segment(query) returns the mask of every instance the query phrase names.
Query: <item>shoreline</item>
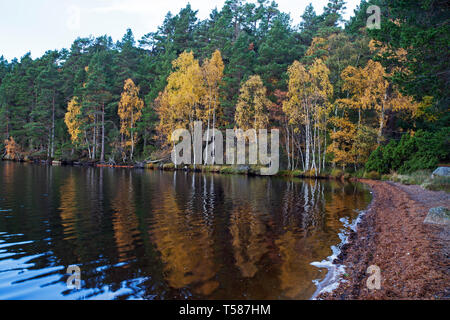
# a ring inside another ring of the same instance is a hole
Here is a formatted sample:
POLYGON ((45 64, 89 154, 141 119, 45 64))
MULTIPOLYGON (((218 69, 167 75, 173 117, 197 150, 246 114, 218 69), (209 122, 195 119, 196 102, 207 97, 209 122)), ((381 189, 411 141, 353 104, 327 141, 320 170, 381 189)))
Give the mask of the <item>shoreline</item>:
POLYGON ((172 172, 176 171, 206 173, 213 173, 229 175, 242 175, 268 177, 274 176, 279 177, 297 178, 306 179, 322 179, 329 180, 352 181, 358 180, 348 174, 343 174, 339 176, 333 176, 328 172, 315 175, 313 172, 304 172, 300 170, 279 170, 278 174, 270 175, 262 175, 260 172, 260 166, 256 165, 184 165, 177 167, 172 163, 165 163, 161 162, 157 163, 136 162, 135 164, 112 164, 95 162, 81 161, 63 161, 55 160, 51 161, 43 160, 22 160, 0 159, 0 161, 6 161, 48 166, 90 167, 107 168, 143 169, 165 171, 172 172))
MULTIPOLYGON (((331 246, 332 254, 320 262, 312 262, 310 264, 318 268, 327 269, 327 272, 325 276, 321 281, 315 280, 317 288, 310 300, 317 300, 318 297, 326 293, 331 293, 339 287, 342 277, 345 273, 345 265, 336 263, 335 262, 342 252, 345 245, 349 244, 349 238, 352 232, 357 232, 357 227, 363 217, 367 212, 370 204, 365 210, 360 210, 356 218, 351 222, 346 218, 341 218, 340 221, 344 224, 343 229, 341 229, 338 235, 341 240, 339 244, 331 246)), ((373 193, 370 187, 369 188, 370 193, 373 194, 373 193)), ((371 202, 372 204, 373 198, 371 202)))
POLYGON ((343 244, 331 263, 334 270, 341 268, 335 283, 327 284, 335 286, 328 292, 322 292, 312 299, 324 300, 421 299, 450 299, 450 269, 449 258, 450 228, 445 226, 424 224, 423 222, 430 208, 439 206, 450 207, 450 195, 442 191, 429 191, 417 186, 407 186, 396 183, 371 180, 358 179, 370 187, 373 197, 371 202, 363 214, 358 216, 359 222, 348 236, 347 243, 343 244), (370 265, 380 266, 381 272, 381 288, 377 290, 368 290, 366 283, 369 276, 366 272, 370 265))
MULTIPOLYGON (((443 191, 428 191, 416 185, 404 185, 394 182, 349 178, 350 181, 363 183, 368 186, 372 197, 370 204, 352 221, 342 218, 344 227, 339 234, 341 243, 331 247, 333 253, 323 261, 310 263, 316 267, 327 269, 326 278, 316 282, 317 288, 311 299, 315 300, 400 299, 450 299, 450 226, 428 225, 423 223, 429 209, 441 206, 450 208, 450 194, 443 191), (366 280, 370 275, 365 272, 370 265, 377 265, 381 270, 381 290, 367 290, 366 280)), ((173 164, 142 166, 95 164, 62 164, 69 166, 111 167, 116 168, 133 168, 166 171, 183 171, 237 175, 261 176, 248 166, 246 170, 236 171, 222 171, 222 169, 237 169, 227 166, 203 166, 175 168, 173 164)), ((276 176, 296 178, 347 180, 343 177, 294 175, 294 171, 280 171, 276 176)), ((42 165, 53 165, 48 163, 21 161, 27 163, 42 165)))

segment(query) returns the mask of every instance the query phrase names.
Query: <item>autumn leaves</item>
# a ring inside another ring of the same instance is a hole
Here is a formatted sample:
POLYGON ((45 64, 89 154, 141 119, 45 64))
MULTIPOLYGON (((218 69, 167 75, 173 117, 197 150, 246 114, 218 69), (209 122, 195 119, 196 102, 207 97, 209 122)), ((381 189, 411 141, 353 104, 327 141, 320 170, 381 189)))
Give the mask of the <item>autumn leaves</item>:
POLYGON ((134 149, 136 142, 137 138, 136 127, 136 123, 142 115, 142 109, 144 108, 144 104, 143 100, 139 98, 139 86, 138 88, 130 78, 125 81, 124 89, 119 104, 118 110, 118 114, 120 118, 120 132, 122 136, 121 138, 124 142, 124 135, 127 139, 124 144, 131 147, 131 151, 130 155, 131 161, 133 158, 134 149))
MULTIPOLYGON (((71 138, 72 143, 76 146, 84 146, 87 150, 90 159, 95 159, 97 145, 101 144, 101 151, 100 160, 104 161, 105 135, 105 108, 104 103, 100 104, 99 103, 93 104, 84 103, 86 101, 74 96, 68 104, 68 108, 64 120, 71 138)), ((122 159, 126 159, 128 155, 132 161, 137 138, 136 127, 136 123, 142 115, 142 110, 144 107, 144 102, 139 96, 139 89, 131 79, 126 79, 120 101, 118 105, 118 115, 120 119, 120 143, 119 147, 122 154, 122 159)))
POLYGON ((286 140, 286 148, 288 151, 288 169, 294 169, 294 158, 296 154, 295 150, 299 151, 300 158, 302 165, 303 171, 313 171, 313 173, 320 173, 325 167, 327 119, 331 105, 330 100, 333 94, 333 88, 329 80, 329 70, 321 59, 316 59, 308 71, 300 62, 296 61, 289 67, 288 72, 289 78, 287 99, 283 104, 283 111, 288 119, 286 129, 286 133, 288 137, 286 140), (295 133, 300 133, 302 141, 297 141, 295 133), (304 153, 299 146, 304 143, 304 153))
POLYGON ((157 130, 164 144, 170 143, 170 136, 175 129, 190 129, 192 132, 195 121, 201 121, 206 124, 208 130, 212 127, 216 127, 221 124, 222 120, 220 116, 222 112, 219 107, 219 88, 223 75, 224 66, 220 52, 216 50, 210 59, 206 59, 201 67, 199 63, 194 57, 193 52, 184 52, 175 60, 172 63, 174 71, 169 75, 166 88, 159 95, 155 102, 157 112, 159 116, 160 120, 157 130))
MULTIPOLYGON (((295 170, 300 168, 311 176, 324 172, 328 163, 345 167, 352 165, 356 168, 366 162, 371 152, 381 143, 388 113, 401 110, 413 111, 416 106, 411 98, 404 96, 386 80, 388 75, 380 63, 371 60, 363 67, 348 66, 339 74, 342 92, 347 94, 346 98, 336 98, 336 86, 331 80, 327 50, 321 41, 314 39, 306 60, 293 62, 287 69, 287 92, 269 92, 260 76, 253 75, 242 81, 236 106, 232 111, 234 123, 227 122, 221 105, 224 71, 225 67, 220 50, 216 50, 211 57, 199 62, 192 52, 183 52, 172 63, 172 72, 168 77, 166 86, 150 107, 155 109, 159 119, 156 132, 163 149, 174 149, 176 142, 171 139, 173 132, 178 129, 185 129, 192 133, 197 122, 206 130, 201 142, 206 151, 201 154, 201 164, 218 164, 215 158, 217 142, 214 129, 227 128, 254 130, 254 139, 248 139, 258 144, 257 132, 261 129, 281 129, 287 170, 295 170), (275 119, 272 112, 279 106, 279 119, 275 119), (274 96, 279 98, 276 103, 271 100, 274 96)), ((85 95, 81 98, 75 97, 69 102, 65 122, 74 145, 85 147, 90 159, 96 159, 97 145, 101 146, 101 162, 104 158, 105 130, 104 110, 106 98, 101 87, 91 86, 90 95, 85 95)), ((110 144, 121 153, 123 161, 133 160, 136 145, 139 138, 137 125, 143 113, 144 103, 139 96, 139 87, 130 79, 126 79, 116 113, 120 120, 119 136, 110 144)))

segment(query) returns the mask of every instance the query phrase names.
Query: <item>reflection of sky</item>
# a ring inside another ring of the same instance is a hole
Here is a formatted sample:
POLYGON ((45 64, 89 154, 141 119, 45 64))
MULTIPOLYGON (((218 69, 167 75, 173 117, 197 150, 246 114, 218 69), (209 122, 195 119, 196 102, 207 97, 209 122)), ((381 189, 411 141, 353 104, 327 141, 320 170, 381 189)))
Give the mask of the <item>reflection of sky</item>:
MULTIPOLYGON (((0 42, 2 46, 0 50, 0 56, 4 55, 7 60, 23 56, 26 52, 31 51, 33 58, 40 56, 47 50, 70 48, 71 43, 79 36, 84 37, 91 35, 97 36, 108 34, 116 41, 121 39, 127 28, 131 28, 135 34, 137 40, 147 33, 156 31, 157 27, 161 25, 167 12, 170 11, 175 14, 189 2, 194 10, 198 10, 198 17, 202 19, 208 18, 212 9, 223 6, 224 0, 172 0, 168 1, 150 0, 61 0, 16 0, 14 1, 0 1, 0 42)), ((294 23, 298 24, 305 7, 312 1, 318 13, 320 13, 328 0, 276 0, 281 11, 290 13, 294 23)), ((346 17, 353 13, 353 9, 359 4, 360 0, 348 0, 346 17)))
MULTIPOLYGON (((52 255, 52 252, 32 255, 29 255, 22 250, 24 245, 33 243, 33 241, 5 242, 4 238, 17 237, 24 236, 20 234, 14 235, 8 235, 3 232, 0 235, 0 300, 51 300, 68 299, 72 300, 81 299, 89 299, 110 300, 120 296, 126 296, 130 299, 141 299, 145 294, 145 290, 138 287, 148 278, 139 278, 123 281, 119 285, 119 289, 112 291, 110 287, 106 285, 99 288, 95 288, 83 289, 83 282, 81 290, 68 290, 66 283, 67 274, 65 272, 67 266, 50 266, 36 269, 40 259, 52 255)), ((95 273, 102 274, 109 269, 125 267, 126 263, 119 263, 112 266, 102 266, 95 269, 95 273)), ((153 298, 146 296, 147 300, 153 298)), ((83 270, 81 279, 83 281, 83 270)))
MULTIPOLYGON (((0 300, 49 300, 68 299, 72 300, 81 299, 90 299, 109 300, 114 299, 119 296, 128 296, 129 299, 139 299, 144 296, 144 290, 138 287, 148 278, 138 278, 130 280, 122 281, 118 290, 112 291, 109 286, 105 285, 99 288, 83 289, 83 281, 81 290, 68 290, 66 282, 65 266, 58 266, 33 269, 36 266, 35 261, 48 254, 39 254, 20 257, 20 252, 11 251, 7 252, 4 248, 25 244, 25 242, 2 245, 0 239, 0 300), (11 286, 15 286, 13 291, 11 286)), ((102 267, 97 270, 99 274, 110 268, 120 268, 124 263, 111 266, 102 267)))

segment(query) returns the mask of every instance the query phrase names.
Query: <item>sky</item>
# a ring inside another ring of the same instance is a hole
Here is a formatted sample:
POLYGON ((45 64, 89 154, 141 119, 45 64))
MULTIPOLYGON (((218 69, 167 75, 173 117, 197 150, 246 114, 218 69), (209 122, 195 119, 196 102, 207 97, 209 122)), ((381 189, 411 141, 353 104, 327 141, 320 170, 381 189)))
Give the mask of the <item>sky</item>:
MULTIPOLYGON (((198 10, 198 18, 203 19, 208 18, 212 9, 216 8, 221 9, 226 0, 63 0, 0 0, 0 56, 2 55, 9 61, 15 57, 19 58, 30 51, 33 58, 40 57, 45 51, 70 47, 74 40, 78 37, 109 35, 115 41, 120 40, 125 33, 127 28, 131 28, 137 41, 147 33, 155 31, 162 23, 167 12, 177 13, 189 3, 193 10, 198 10)), ((322 11, 328 0, 277 0, 280 11, 289 13, 294 24, 298 24, 306 6, 311 2, 319 15, 322 11)), ((347 0, 347 9, 344 16, 347 20, 361 0, 347 0)), ((256 2, 256 0, 247 0, 247 2, 256 2)))

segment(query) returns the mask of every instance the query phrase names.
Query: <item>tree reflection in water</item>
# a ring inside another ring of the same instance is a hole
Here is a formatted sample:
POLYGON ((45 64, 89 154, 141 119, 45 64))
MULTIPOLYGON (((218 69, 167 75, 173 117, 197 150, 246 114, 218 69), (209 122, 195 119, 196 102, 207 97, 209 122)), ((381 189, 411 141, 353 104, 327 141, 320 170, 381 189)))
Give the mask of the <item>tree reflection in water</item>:
POLYGON ((308 299, 316 289, 313 280, 324 278, 324 272, 309 264, 313 261, 321 261, 332 253, 330 247, 340 241, 337 234, 343 226, 339 219, 345 217, 354 218, 357 213, 353 210, 365 208, 371 197, 362 185, 329 181, 237 176, 100 168, 47 167, 3 162, 0 168, 0 298, 79 299, 195 299, 199 298, 222 299, 308 299), (78 264, 82 271, 82 290, 68 290, 65 285, 67 265, 78 264))

